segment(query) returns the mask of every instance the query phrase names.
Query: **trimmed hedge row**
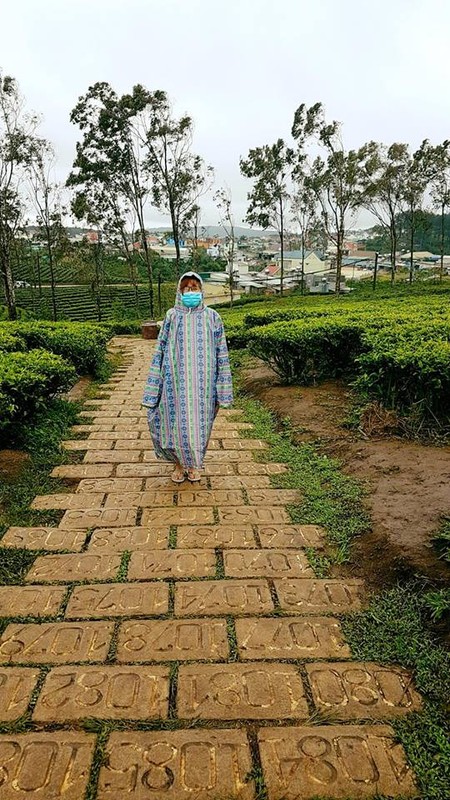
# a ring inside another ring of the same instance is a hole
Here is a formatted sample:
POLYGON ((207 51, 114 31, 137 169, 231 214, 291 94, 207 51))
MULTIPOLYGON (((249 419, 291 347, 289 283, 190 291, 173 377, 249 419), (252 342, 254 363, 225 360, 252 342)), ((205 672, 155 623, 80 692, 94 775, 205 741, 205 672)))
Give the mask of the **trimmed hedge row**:
POLYGON ((21 424, 46 404, 47 400, 59 392, 69 389, 76 379, 75 368, 60 356, 48 352, 44 350, 37 349, 30 352, 18 352, 0 353, 0 434, 4 434, 6 430, 15 424, 21 424))

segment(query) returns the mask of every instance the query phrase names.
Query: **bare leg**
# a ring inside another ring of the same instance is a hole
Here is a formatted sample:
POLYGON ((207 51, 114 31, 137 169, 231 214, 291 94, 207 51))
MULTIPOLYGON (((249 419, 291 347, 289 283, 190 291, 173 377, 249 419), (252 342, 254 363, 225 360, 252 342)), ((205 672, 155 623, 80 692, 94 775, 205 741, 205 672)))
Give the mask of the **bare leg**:
POLYGON ((174 469, 171 476, 172 481, 176 483, 182 483, 184 480, 185 475, 185 471, 182 465, 178 462, 176 462, 175 465, 174 469))

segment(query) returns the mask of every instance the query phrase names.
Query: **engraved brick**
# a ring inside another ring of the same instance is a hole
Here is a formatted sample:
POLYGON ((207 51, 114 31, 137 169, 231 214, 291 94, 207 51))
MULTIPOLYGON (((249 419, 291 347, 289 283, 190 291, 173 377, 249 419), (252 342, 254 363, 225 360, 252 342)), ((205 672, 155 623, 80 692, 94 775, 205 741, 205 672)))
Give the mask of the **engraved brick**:
POLYGON ((93 580, 102 580, 115 577, 119 569, 121 558, 119 554, 103 555, 92 553, 83 553, 79 554, 41 556, 36 559, 32 567, 26 576, 26 581, 51 582, 93 580))
POLYGON ((66 663, 84 661, 102 661, 106 658, 113 629, 113 622, 103 622, 61 623, 19 624, 15 623, 8 625, 0 640, 0 663, 12 662, 23 663, 66 663))
POLYGON ((214 550, 157 550, 148 552, 134 552, 131 556, 128 572, 128 576, 130 580, 150 578, 178 578, 214 576, 216 569, 216 559, 214 550))
POLYGON ((233 524, 285 524, 290 522, 290 517, 284 508, 280 507, 270 508, 271 507, 243 506, 242 507, 222 508, 218 507, 219 518, 219 522, 226 525, 233 524))
POLYGON ((93 509, 85 511, 79 510, 70 510, 66 511, 61 520, 59 527, 65 529, 71 530, 75 529, 95 527, 125 527, 136 525, 137 509, 111 509, 93 509))
POLYGON ((314 575, 304 553, 291 550, 259 550, 243 549, 241 550, 228 550, 223 553, 225 575, 233 577, 293 577, 314 575))
POLYGON ((153 464, 143 463, 121 463, 117 465, 116 474, 119 477, 141 477, 139 478, 158 476, 169 476, 171 469, 170 464, 165 464, 162 462, 153 464))
POLYGON ((193 506, 216 506, 220 505, 231 506, 242 506, 244 498, 241 491, 194 491, 185 490, 179 494, 178 506, 188 505, 193 506))
POLYGON ((85 479, 81 480, 76 490, 77 493, 99 493, 103 494, 111 492, 140 492, 142 484, 142 478, 108 478, 93 480, 85 479))
POLYGON ((239 651, 243 659, 255 659, 342 658, 350 658, 350 649, 344 641, 340 624, 337 619, 330 617, 310 617, 298 618, 244 618, 236 620, 236 629, 239 651))
POLYGON ((124 430, 122 431, 95 431, 90 434, 89 439, 92 441, 133 441, 138 439, 139 435, 139 431, 135 430, 131 431, 124 430))
POLYGON ((113 443, 111 442, 103 442, 99 441, 95 442, 91 442, 87 439, 76 439, 74 440, 66 440, 61 442, 62 447, 66 450, 71 451, 85 451, 90 450, 107 451, 112 449, 113 443))
POLYGON ((209 463, 209 462, 205 464, 204 472, 205 476, 231 476, 235 474, 234 465, 231 463, 209 463))
POLYGON ((250 439, 223 439, 223 448, 226 450, 238 450, 242 451, 253 450, 260 450, 268 448, 268 444, 264 441, 256 439, 248 438, 250 439))
POLYGON ((83 478, 105 478, 111 476, 113 471, 113 464, 100 464, 96 465, 92 464, 69 464, 67 465, 61 465, 54 468, 51 473, 51 477, 56 477, 76 480, 83 478))
POLYGON ((249 450, 217 450, 208 452, 207 453, 205 458, 206 464, 213 463, 253 463, 253 451, 249 450))
POLYGON ((236 467, 237 473, 240 475, 275 475, 283 473, 287 471, 286 465, 271 462, 266 464, 254 462, 242 463, 237 462, 236 467))
POLYGON ((117 655, 118 662, 214 659, 226 659, 229 652, 225 620, 187 619, 179 620, 169 619, 167 620, 153 620, 131 621, 124 622, 120 627, 117 655))
POLYGON ((27 668, 7 667, 0 667, 0 722, 8 722, 16 720, 26 711, 33 691, 37 683, 39 675, 39 670, 27 668))
POLYGON ((254 548, 256 544, 253 532, 251 526, 232 526, 214 525, 212 526, 179 526, 177 529, 177 548, 204 548, 250 547, 254 548))
POLYGON ((60 667, 52 669, 46 678, 32 718, 39 722, 61 722, 86 718, 121 719, 143 719, 167 717, 168 710, 169 672, 168 667, 148 666, 103 666, 67 667, 60 667))
POLYGON ((322 712, 329 715, 333 718, 346 720, 367 718, 380 719, 403 715, 411 711, 418 710, 421 706, 421 699, 414 687, 410 673, 405 669, 366 662, 334 663, 307 664, 306 668, 315 706, 322 712))
POLYGON ((307 718, 309 714, 301 678, 294 666, 282 664, 240 664, 235 663, 228 665, 186 665, 180 667, 177 698, 178 714, 180 718, 225 719, 266 719, 307 718))
MULTIPOLYGON (((146 491, 158 491, 174 493, 174 491, 178 493, 185 492, 185 491, 192 492, 192 484, 186 479, 183 483, 175 485, 170 478, 170 474, 165 475, 160 475, 147 478, 145 488, 146 491)), ((195 484, 197 487, 207 489, 206 475, 202 475, 201 480, 195 484)))
POLYGON ((98 449, 94 450, 88 450, 84 458, 84 463, 105 463, 110 464, 126 462, 132 463, 140 461, 140 451, 136 450, 103 450, 98 449))
POLYGON ((197 507, 170 507, 157 509, 144 509, 142 515, 141 524, 144 526, 152 526, 169 525, 210 524, 214 522, 214 517, 212 508, 206 507, 197 508, 197 507))
POLYGON ((116 441, 114 449, 118 451, 123 451, 127 450, 136 451, 143 451, 149 444, 140 439, 136 440, 128 441, 120 439, 116 441))
POLYGON ((92 494, 58 493, 35 497, 31 504, 31 508, 40 510, 49 509, 99 509, 103 500, 103 495, 96 493, 92 494))
POLYGON ((168 613, 168 585, 161 582, 154 583, 124 583, 84 586, 75 587, 69 601, 65 615, 67 619, 82 617, 87 618, 107 616, 142 616, 168 613))
POLYGON ((56 614, 61 604, 66 592, 66 587, 60 586, 0 586, 0 616, 6 617, 15 616, 52 616, 56 614))
POLYGON ((175 616, 200 615, 219 615, 223 614, 232 615, 268 613, 272 612, 274 608, 269 588, 267 582, 263 580, 247 580, 243 581, 233 580, 212 581, 179 583, 175 590, 175 616))
POLYGON ((212 490, 235 490, 240 488, 251 489, 267 489, 271 486, 269 476, 265 475, 257 476, 221 476, 211 478, 211 484, 212 490))
POLYGON ((236 428, 230 427, 229 428, 222 426, 213 426, 213 430, 212 432, 213 436, 221 440, 225 438, 236 439, 240 438, 240 433, 236 428))
POLYGON ((134 507, 153 508, 173 506, 173 489, 172 492, 166 491, 165 492, 155 491, 128 493, 112 493, 107 495, 105 502, 105 508, 130 508, 134 507))
POLYGON ((263 548, 292 548, 311 547, 320 548, 324 546, 325 538, 325 531, 317 525, 290 525, 288 526, 260 526, 258 530, 260 541, 263 548))
POLYGON ((135 526, 127 528, 100 528, 94 530, 88 549, 89 552, 106 553, 140 550, 166 549, 168 545, 169 527, 153 528, 135 526))
POLYGON ((42 527, 29 528, 23 527, 10 527, 1 540, 1 547, 9 547, 33 549, 80 551, 86 538, 86 531, 72 531, 62 530, 58 528, 42 527))
POLYGON ((0 773, 2 777, 2 800, 26 800, 31 797, 35 800, 79 800, 84 796, 90 773, 90 767, 96 739, 95 735, 81 732, 63 731, 55 731, 47 733, 32 732, 24 734, 18 733, 4 734, 0 736, 0 773))
POLYGON ((305 800, 318 797, 337 798, 345 797, 362 798, 382 795, 407 797, 418 796, 412 773, 406 762, 403 747, 394 741, 394 731, 388 726, 325 726, 277 728, 263 728, 258 735, 264 772, 270 800, 296 800, 300 797, 305 800))
POLYGON ((248 500, 251 505, 265 506, 276 505, 285 505, 295 503, 299 503, 301 500, 301 496, 298 490, 284 489, 273 489, 249 490, 248 493, 248 500))
POLYGON ((218 800, 222 798, 250 800, 255 796, 253 782, 247 777, 252 767, 249 745, 245 732, 237 730, 207 730, 140 732, 113 732, 108 742, 106 764, 101 768, 97 796, 98 800, 139 800, 152 797, 159 800, 166 796, 172 800, 218 800))
POLYGON ((306 579, 298 580, 274 581, 281 608, 291 613, 344 613, 361 608, 361 598, 364 586, 363 581, 356 579, 339 580, 333 579, 306 579))
MULTIPOLYGON (((147 445, 143 440, 142 444, 143 448, 146 445, 146 448, 143 454, 143 460, 142 458, 143 463, 155 463, 153 464, 161 463, 152 449, 147 449, 150 446, 148 442, 147 445)), ((173 471, 173 464, 172 469, 173 471)))

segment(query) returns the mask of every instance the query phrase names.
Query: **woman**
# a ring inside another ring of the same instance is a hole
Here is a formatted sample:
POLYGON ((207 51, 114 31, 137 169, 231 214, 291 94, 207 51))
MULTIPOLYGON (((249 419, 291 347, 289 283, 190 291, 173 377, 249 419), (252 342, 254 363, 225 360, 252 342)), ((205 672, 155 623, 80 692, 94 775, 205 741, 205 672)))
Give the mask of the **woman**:
POLYGON ((168 311, 161 329, 146 385, 142 404, 148 408, 148 422, 156 456, 175 464, 171 479, 176 483, 183 483, 186 471, 189 480, 195 482, 200 480, 206 451, 214 420, 219 407, 230 407, 233 401, 232 382, 227 348, 223 325, 218 313, 204 305, 202 279, 194 272, 187 272, 180 279, 177 290, 175 307, 168 311))

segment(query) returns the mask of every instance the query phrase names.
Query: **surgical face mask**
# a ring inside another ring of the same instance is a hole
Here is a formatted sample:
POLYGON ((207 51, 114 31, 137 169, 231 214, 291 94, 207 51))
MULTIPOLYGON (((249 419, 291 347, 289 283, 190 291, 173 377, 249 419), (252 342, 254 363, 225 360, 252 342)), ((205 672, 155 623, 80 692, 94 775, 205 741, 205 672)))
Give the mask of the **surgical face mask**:
POLYGON ((199 291, 189 291, 181 296, 183 305, 188 308, 195 308, 201 303, 202 299, 202 293, 199 291))

